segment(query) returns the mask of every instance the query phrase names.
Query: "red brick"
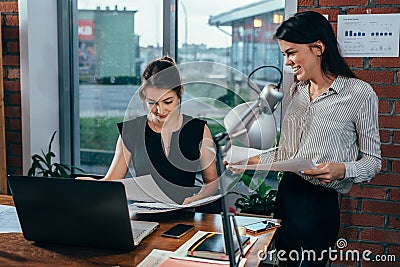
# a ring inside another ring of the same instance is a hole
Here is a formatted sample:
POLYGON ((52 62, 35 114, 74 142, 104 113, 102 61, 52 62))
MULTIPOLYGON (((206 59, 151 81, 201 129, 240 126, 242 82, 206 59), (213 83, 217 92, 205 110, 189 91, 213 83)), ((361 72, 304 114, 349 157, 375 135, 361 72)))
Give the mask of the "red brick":
POLYGON ((350 240, 358 240, 358 235, 359 237, 358 230, 359 232, 358 227, 341 227, 339 230, 338 239, 341 238, 343 238, 349 241, 350 240))
POLYGON ((346 62, 350 67, 361 68, 363 65, 363 58, 345 57, 347 58, 344 58, 346 62))
POLYGON ((3 57, 3 65, 6 66, 19 66, 20 64, 20 57, 18 56, 11 55, 7 55, 3 57))
POLYGON ((382 167, 381 165, 381 171, 383 172, 388 171, 388 164, 389 164, 387 159, 386 158, 382 158, 381 163, 382 167))
POLYGON ((319 0, 319 6, 359 6, 368 5, 368 0, 343 0, 339 2, 330 0, 319 0))
POLYGON ((378 109, 379 113, 391 113, 391 101, 387 100, 379 100, 379 107, 378 109))
POLYGON ((6 103, 8 103, 5 105, 20 105, 21 103, 21 95, 19 94, 11 94, 7 95, 6 99, 6 103))
POLYGON ((394 75, 393 71, 370 70, 354 70, 355 75, 359 78, 369 83, 374 84, 392 84, 394 80, 394 75))
POLYGON ((381 155, 384 157, 399 157, 400 159, 400 146, 398 145, 390 145, 382 144, 381 147, 381 155))
POLYGON ((341 214, 341 224, 353 226, 376 227, 384 227, 384 216, 379 216, 367 214, 347 213, 345 214, 341 214))
POLYGON ((4 91, 11 91, 20 92, 20 82, 18 81, 3 81, 4 91))
POLYGON ((400 143, 400 132, 399 130, 395 130, 393 133, 393 142, 396 143, 400 143))
POLYGON ((11 26, 18 26, 19 24, 19 19, 17 15, 6 15, 6 25, 11 26))
POLYGON ((381 244, 373 244, 364 242, 360 241, 362 242, 348 242, 346 247, 342 250, 344 254, 347 251, 352 250, 352 251, 356 250, 360 252, 360 254, 361 256, 364 251, 368 250, 372 252, 372 254, 376 255, 380 254, 379 255, 384 253, 384 246, 381 244))
POLYGON ((17 156, 11 156, 7 155, 7 167, 9 166, 22 167, 22 158, 17 156))
POLYGON ((371 181, 369 184, 373 185, 377 185, 395 187, 399 187, 400 185, 400 174, 377 174, 371 181))
POLYGON ((380 199, 384 200, 386 196, 386 189, 382 187, 373 187, 366 185, 362 185, 364 186, 353 186, 348 195, 353 197, 370 198, 376 199, 380 199))
MULTIPOLYGON (((339 15, 340 11, 340 9, 338 8, 327 8, 323 9, 319 8, 310 8, 312 9, 308 9, 319 13, 323 15, 328 15, 328 20, 331 22, 337 22, 337 16, 339 15)), ((361 58, 360 58, 361 60, 363 59, 361 58)))
POLYGON ((358 203, 358 200, 353 199, 346 197, 345 199, 344 197, 341 203, 341 210, 344 211, 356 211, 358 203))
POLYGON ((399 100, 395 100, 397 101, 394 101, 394 113, 399 114, 400 112, 400 102, 399 100))
POLYGON ((10 144, 10 149, 11 150, 7 151, 13 155, 22 155, 22 145, 20 144, 10 144))
POLYGON ((396 7, 374 7, 370 8, 368 7, 365 7, 361 8, 349 8, 347 14, 368 14, 366 10, 370 10, 371 14, 381 14, 398 13, 399 11, 400 10, 396 7))
POLYGON ((8 73, 7 78, 10 79, 20 79, 20 69, 18 68, 8 68, 8 73))
POLYGON ((13 132, 7 131, 6 134, 6 142, 9 143, 14 142, 12 143, 22 142, 21 133, 19 132, 13 132))
POLYGON ((7 51, 10 52, 19 52, 20 50, 19 46, 19 42, 13 42, 9 41, 11 42, 7 42, 7 51))
POLYGON ((383 67, 390 68, 388 67, 397 68, 399 65, 400 67, 400 57, 386 57, 384 58, 380 57, 378 58, 374 58, 370 59, 370 67, 374 67, 373 68, 377 67, 378 68, 383 67))
POLYGON ((362 240, 374 241, 392 243, 398 243, 400 239, 400 231, 393 230, 391 231, 375 229, 362 229, 361 232, 361 236, 360 236, 362 240))
POLYGON ((375 5, 387 4, 391 5, 395 4, 399 4, 399 1, 397 0, 374 0, 375 5))
MULTIPOLYGON (((390 200, 395 201, 400 201, 400 191, 399 189, 391 188, 390 191, 390 200)), ((400 203, 399 204, 400 206, 400 203)))
POLYGON ((20 118, 21 116, 21 108, 19 107, 5 107, 5 117, 11 118, 12 117, 16 117, 20 118))
POLYGON ((396 255, 398 259, 400 256, 400 246, 398 245, 389 245, 388 248, 388 255, 396 255))
POLYGON ((384 201, 377 201, 363 200, 362 203, 362 212, 368 212, 380 214, 389 214, 400 215, 400 206, 398 202, 384 201))
POLYGON ((377 261, 373 260, 369 261, 361 260, 361 265, 358 266, 367 267, 392 267, 396 266, 393 262, 385 261, 379 261, 379 264, 377 261))
POLYGON ((338 260, 332 261, 333 267, 339 266, 342 267, 357 267, 357 262, 355 261, 345 261, 345 259, 344 257, 341 261, 339 257, 338 260))
POLYGON ((3 12, 18 12, 18 3, 17 1, 11 2, 12 1, 8 2, 0 2, 0 10, 3 12))
POLYGON ((21 130, 21 120, 19 119, 10 119, 9 122, 9 130, 21 130))
POLYGON ((381 143, 389 143, 390 141, 390 131, 386 130, 381 130, 379 131, 380 139, 381 143))
POLYGON ((301 6, 312 6, 314 5, 314 1, 312 0, 299 0, 297 5, 300 7, 301 6))
POLYGON ((391 128, 395 129, 399 127, 400 123, 400 116, 381 115, 380 115, 379 116, 379 127, 382 128, 391 128))
MULTIPOLYGON (((395 98, 400 98, 400 86, 392 85, 374 85, 373 88, 379 98, 392 98, 397 99, 395 98)), ((399 80, 400 76, 398 79, 399 80)))
POLYGON ((398 71, 396 72, 397 78, 397 80, 400 81, 400 72, 398 71))
POLYGON ((4 40, 7 39, 19 39, 19 29, 17 28, 3 28, 2 31, 2 36, 4 40))
POLYGON ((389 216, 388 219, 388 228, 397 229, 399 229, 400 231, 400 217, 396 216, 397 217, 393 216, 389 216))
POLYGON ((392 163, 392 171, 394 172, 398 172, 396 173, 400 172, 400 161, 398 160, 393 160, 392 163))

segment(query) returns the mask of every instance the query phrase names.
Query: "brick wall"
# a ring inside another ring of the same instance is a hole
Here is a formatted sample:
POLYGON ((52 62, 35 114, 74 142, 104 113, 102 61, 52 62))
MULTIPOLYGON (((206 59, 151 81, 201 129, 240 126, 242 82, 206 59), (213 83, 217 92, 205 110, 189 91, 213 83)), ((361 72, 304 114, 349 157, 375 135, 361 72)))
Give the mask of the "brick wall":
POLYGON ((18 0, 0 0, 1 24, 2 35, 3 63, 4 97, 6 139, 7 163, 7 170, 8 174, 14 173, 18 174, 22 174, 22 150, 21 127, 21 101, 20 78, 20 64, 19 41, 19 29, 18 6, 18 0))
MULTIPOLYGON (((341 210, 341 228, 339 237, 348 240, 347 249, 360 251, 369 250, 375 255, 395 255, 400 262, 400 59, 400 58, 345 58, 357 77, 370 83, 379 97, 379 119, 382 155, 383 159, 381 172, 368 184, 354 186, 350 192, 343 196, 341 210)), ((400 13, 400 0, 344 0, 340 1, 324 0, 298 0, 298 11, 313 10, 327 15, 336 32, 337 26, 337 14, 366 14, 367 10, 373 14, 394 13, 400 13)), ((359 263, 352 261, 347 261, 338 259, 332 265, 337 266, 394 266, 400 263, 386 262, 369 262, 363 261, 359 263)))

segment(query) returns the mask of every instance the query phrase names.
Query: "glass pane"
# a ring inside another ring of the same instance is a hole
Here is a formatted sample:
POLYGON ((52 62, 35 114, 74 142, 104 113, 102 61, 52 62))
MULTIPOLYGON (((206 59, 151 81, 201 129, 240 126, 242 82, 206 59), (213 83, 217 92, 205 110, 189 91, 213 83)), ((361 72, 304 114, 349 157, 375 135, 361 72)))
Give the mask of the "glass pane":
MULTIPOLYGON (((276 29, 283 20, 285 0, 222 0, 218 1, 212 0, 195 1, 187 0, 179 0, 178 5, 178 62, 188 64, 195 61, 215 62, 217 64, 203 64, 203 70, 193 71, 193 66, 190 71, 182 72, 185 83, 185 93, 188 98, 197 98, 197 101, 206 101, 208 106, 204 105, 204 109, 196 109, 192 115, 197 117, 202 116, 207 120, 213 134, 223 131, 223 119, 229 109, 245 101, 255 100, 257 94, 247 86, 247 77, 255 69, 261 66, 269 65, 282 69, 282 56, 277 42, 272 38, 276 29), (219 67, 219 63, 227 66, 219 67)), ((278 70, 271 68, 263 68, 254 73, 251 77, 256 84, 259 90, 269 83, 277 83, 281 77, 278 70)))
POLYGON ((105 174, 111 162, 115 148, 116 141, 119 135, 116 123, 122 121, 130 100, 138 88, 141 73, 147 63, 162 54, 162 0, 143 0, 129 1, 107 0, 78 0, 79 81, 80 129, 80 145, 81 167, 88 173, 105 174))
MULTIPOLYGON (((194 1, 190 0, 178 0, 178 61, 181 67, 184 84, 185 94, 182 110, 187 114, 205 119, 213 135, 226 131, 224 121, 228 112, 242 103, 256 100, 263 87, 271 83, 277 84, 281 78, 280 72, 271 67, 259 69, 251 77, 251 87, 248 83, 248 77, 252 71, 259 67, 268 65, 282 70, 283 58, 277 42, 272 38, 275 31, 283 20, 285 4, 285 0, 221 0, 217 1, 213 0, 194 1)), ((272 146, 277 135, 271 130, 270 133, 263 133, 263 142, 269 138, 268 144, 272 146)), ((267 184, 277 188, 276 173, 271 173, 270 178, 266 180, 267 184)), ((233 190, 247 195, 248 189, 239 183, 233 190)), ((229 194, 227 203, 233 203, 237 197, 229 194)), ((278 123, 280 115, 278 110, 274 115, 278 123)))

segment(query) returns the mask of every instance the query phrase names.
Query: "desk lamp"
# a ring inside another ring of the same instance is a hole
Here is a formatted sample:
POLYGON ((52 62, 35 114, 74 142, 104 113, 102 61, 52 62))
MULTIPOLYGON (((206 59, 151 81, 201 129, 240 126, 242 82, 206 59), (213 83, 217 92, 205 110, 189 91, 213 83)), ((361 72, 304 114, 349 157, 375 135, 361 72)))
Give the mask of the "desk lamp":
MULTIPOLYGON (((276 127, 275 120, 272 114, 283 97, 283 93, 279 91, 280 85, 283 78, 282 72, 277 68, 273 66, 263 66, 256 69, 249 74, 248 79, 259 69, 269 67, 274 68, 279 71, 281 78, 277 85, 270 84, 266 85, 260 93, 256 101, 239 105, 230 111, 225 117, 224 122, 227 132, 218 134, 214 137, 217 153, 217 167, 220 177, 220 185, 222 196, 221 200, 222 208, 222 222, 223 226, 225 247, 229 257, 230 266, 238 266, 240 260, 236 262, 234 249, 232 228, 230 223, 232 218, 239 246, 240 246, 239 237, 235 220, 233 214, 229 214, 229 208, 226 202, 225 196, 228 190, 224 178, 222 174, 225 167, 222 160, 231 147, 233 141, 238 141, 253 148, 264 149, 268 149, 275 143, 276 131, 276 127)), ((249 86, 254 89, 249 82, 249 86)))

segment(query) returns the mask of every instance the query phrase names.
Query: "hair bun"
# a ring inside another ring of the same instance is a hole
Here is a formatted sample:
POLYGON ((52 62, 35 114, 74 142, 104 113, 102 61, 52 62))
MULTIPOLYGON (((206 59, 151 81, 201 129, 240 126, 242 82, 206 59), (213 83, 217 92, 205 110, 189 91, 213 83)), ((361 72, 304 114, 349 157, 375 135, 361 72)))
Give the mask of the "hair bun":
POLYGON ((174 59, 168 56, 164 56, 160 58, 160 60, 167 61, 168 61, 174 64, 175 66, 176 64, 176 63, 174 59))

